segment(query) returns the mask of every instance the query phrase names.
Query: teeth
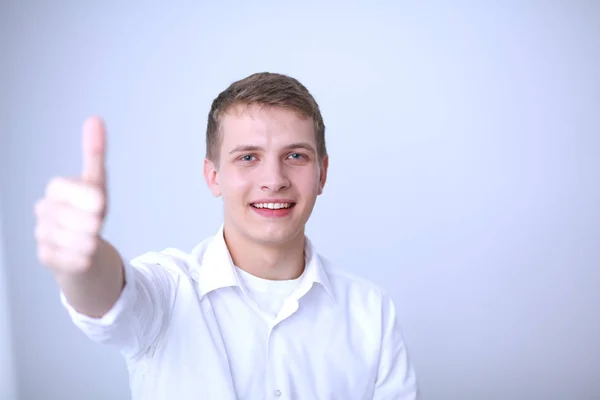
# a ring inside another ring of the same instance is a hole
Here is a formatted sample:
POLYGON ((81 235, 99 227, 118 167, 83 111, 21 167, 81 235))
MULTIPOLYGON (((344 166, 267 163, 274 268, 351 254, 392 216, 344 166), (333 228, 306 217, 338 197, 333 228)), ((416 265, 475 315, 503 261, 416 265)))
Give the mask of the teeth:
POLYGON ((256 208, 260 208, 260 209, 264 208, 273 209, 277 209, 290 208, 292 204, 288 203, 255 203, 252 205, 256 208))

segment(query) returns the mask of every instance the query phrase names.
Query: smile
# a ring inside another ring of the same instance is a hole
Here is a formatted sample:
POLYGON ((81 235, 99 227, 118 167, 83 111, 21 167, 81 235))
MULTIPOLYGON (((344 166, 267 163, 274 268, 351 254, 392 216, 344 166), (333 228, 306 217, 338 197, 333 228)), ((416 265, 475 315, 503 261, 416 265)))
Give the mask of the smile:
POLYGON ((296 204, 294 203, 254 203, 250 205, 257 209, 271 209, 275 210, 284 209, 288 209, 294 206, 296 204))

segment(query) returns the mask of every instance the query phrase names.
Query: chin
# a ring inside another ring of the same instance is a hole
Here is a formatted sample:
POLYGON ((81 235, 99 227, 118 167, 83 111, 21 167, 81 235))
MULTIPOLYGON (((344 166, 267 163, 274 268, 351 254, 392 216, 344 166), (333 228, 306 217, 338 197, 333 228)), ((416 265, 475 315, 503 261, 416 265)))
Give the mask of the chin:
POLYGON ((296 238, 302 231, 296 225, 286 224, 282 224, 285 226, 265 226, 255 225, 251 227, 248 232, 249 236, 255 241, 267 245, 279 245, 284 244, 296 238))

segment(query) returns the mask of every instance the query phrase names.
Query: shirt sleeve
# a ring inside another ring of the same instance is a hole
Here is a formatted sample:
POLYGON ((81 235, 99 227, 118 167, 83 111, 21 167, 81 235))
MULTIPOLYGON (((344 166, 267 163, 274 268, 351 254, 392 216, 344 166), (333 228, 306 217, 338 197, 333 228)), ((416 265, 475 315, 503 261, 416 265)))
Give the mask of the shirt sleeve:
POLYGON ((384 296, 382 309, 383 327, 382 344, 377 376, 373 398, 373 400, 416 400, 420 399, 419 391, 415 371, 410 359, 406 345, 403 337, 393 301, 389 296, 384 296))
POLYGON ((61 303, 66 308, 73 323, 88 337, 95 342, 116 346, 125 356, 134 357, 142 352, 150 350, 157 341, 168 322, 175 299, 178 275, 147 257, 145 262, 143 256, 128 263, 124 263, 124 287, 116 302, 106 314, 99 318, 90 317, 79 312, 70 305, 64 293, 60 292, 61 303))

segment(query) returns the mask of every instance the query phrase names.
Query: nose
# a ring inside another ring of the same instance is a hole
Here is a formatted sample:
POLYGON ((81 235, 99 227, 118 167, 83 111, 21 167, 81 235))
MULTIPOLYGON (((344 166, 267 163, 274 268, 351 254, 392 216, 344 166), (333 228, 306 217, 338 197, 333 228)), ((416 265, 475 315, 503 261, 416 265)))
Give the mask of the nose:
POLYGON ((277 192, 284 190, 290 187, 291 182, 288 178, 285 167, 280 162, 276 161, 271 161, 273 162, 263 164, 264 168, 261 181, 261 189, 266 191, 277 192))

